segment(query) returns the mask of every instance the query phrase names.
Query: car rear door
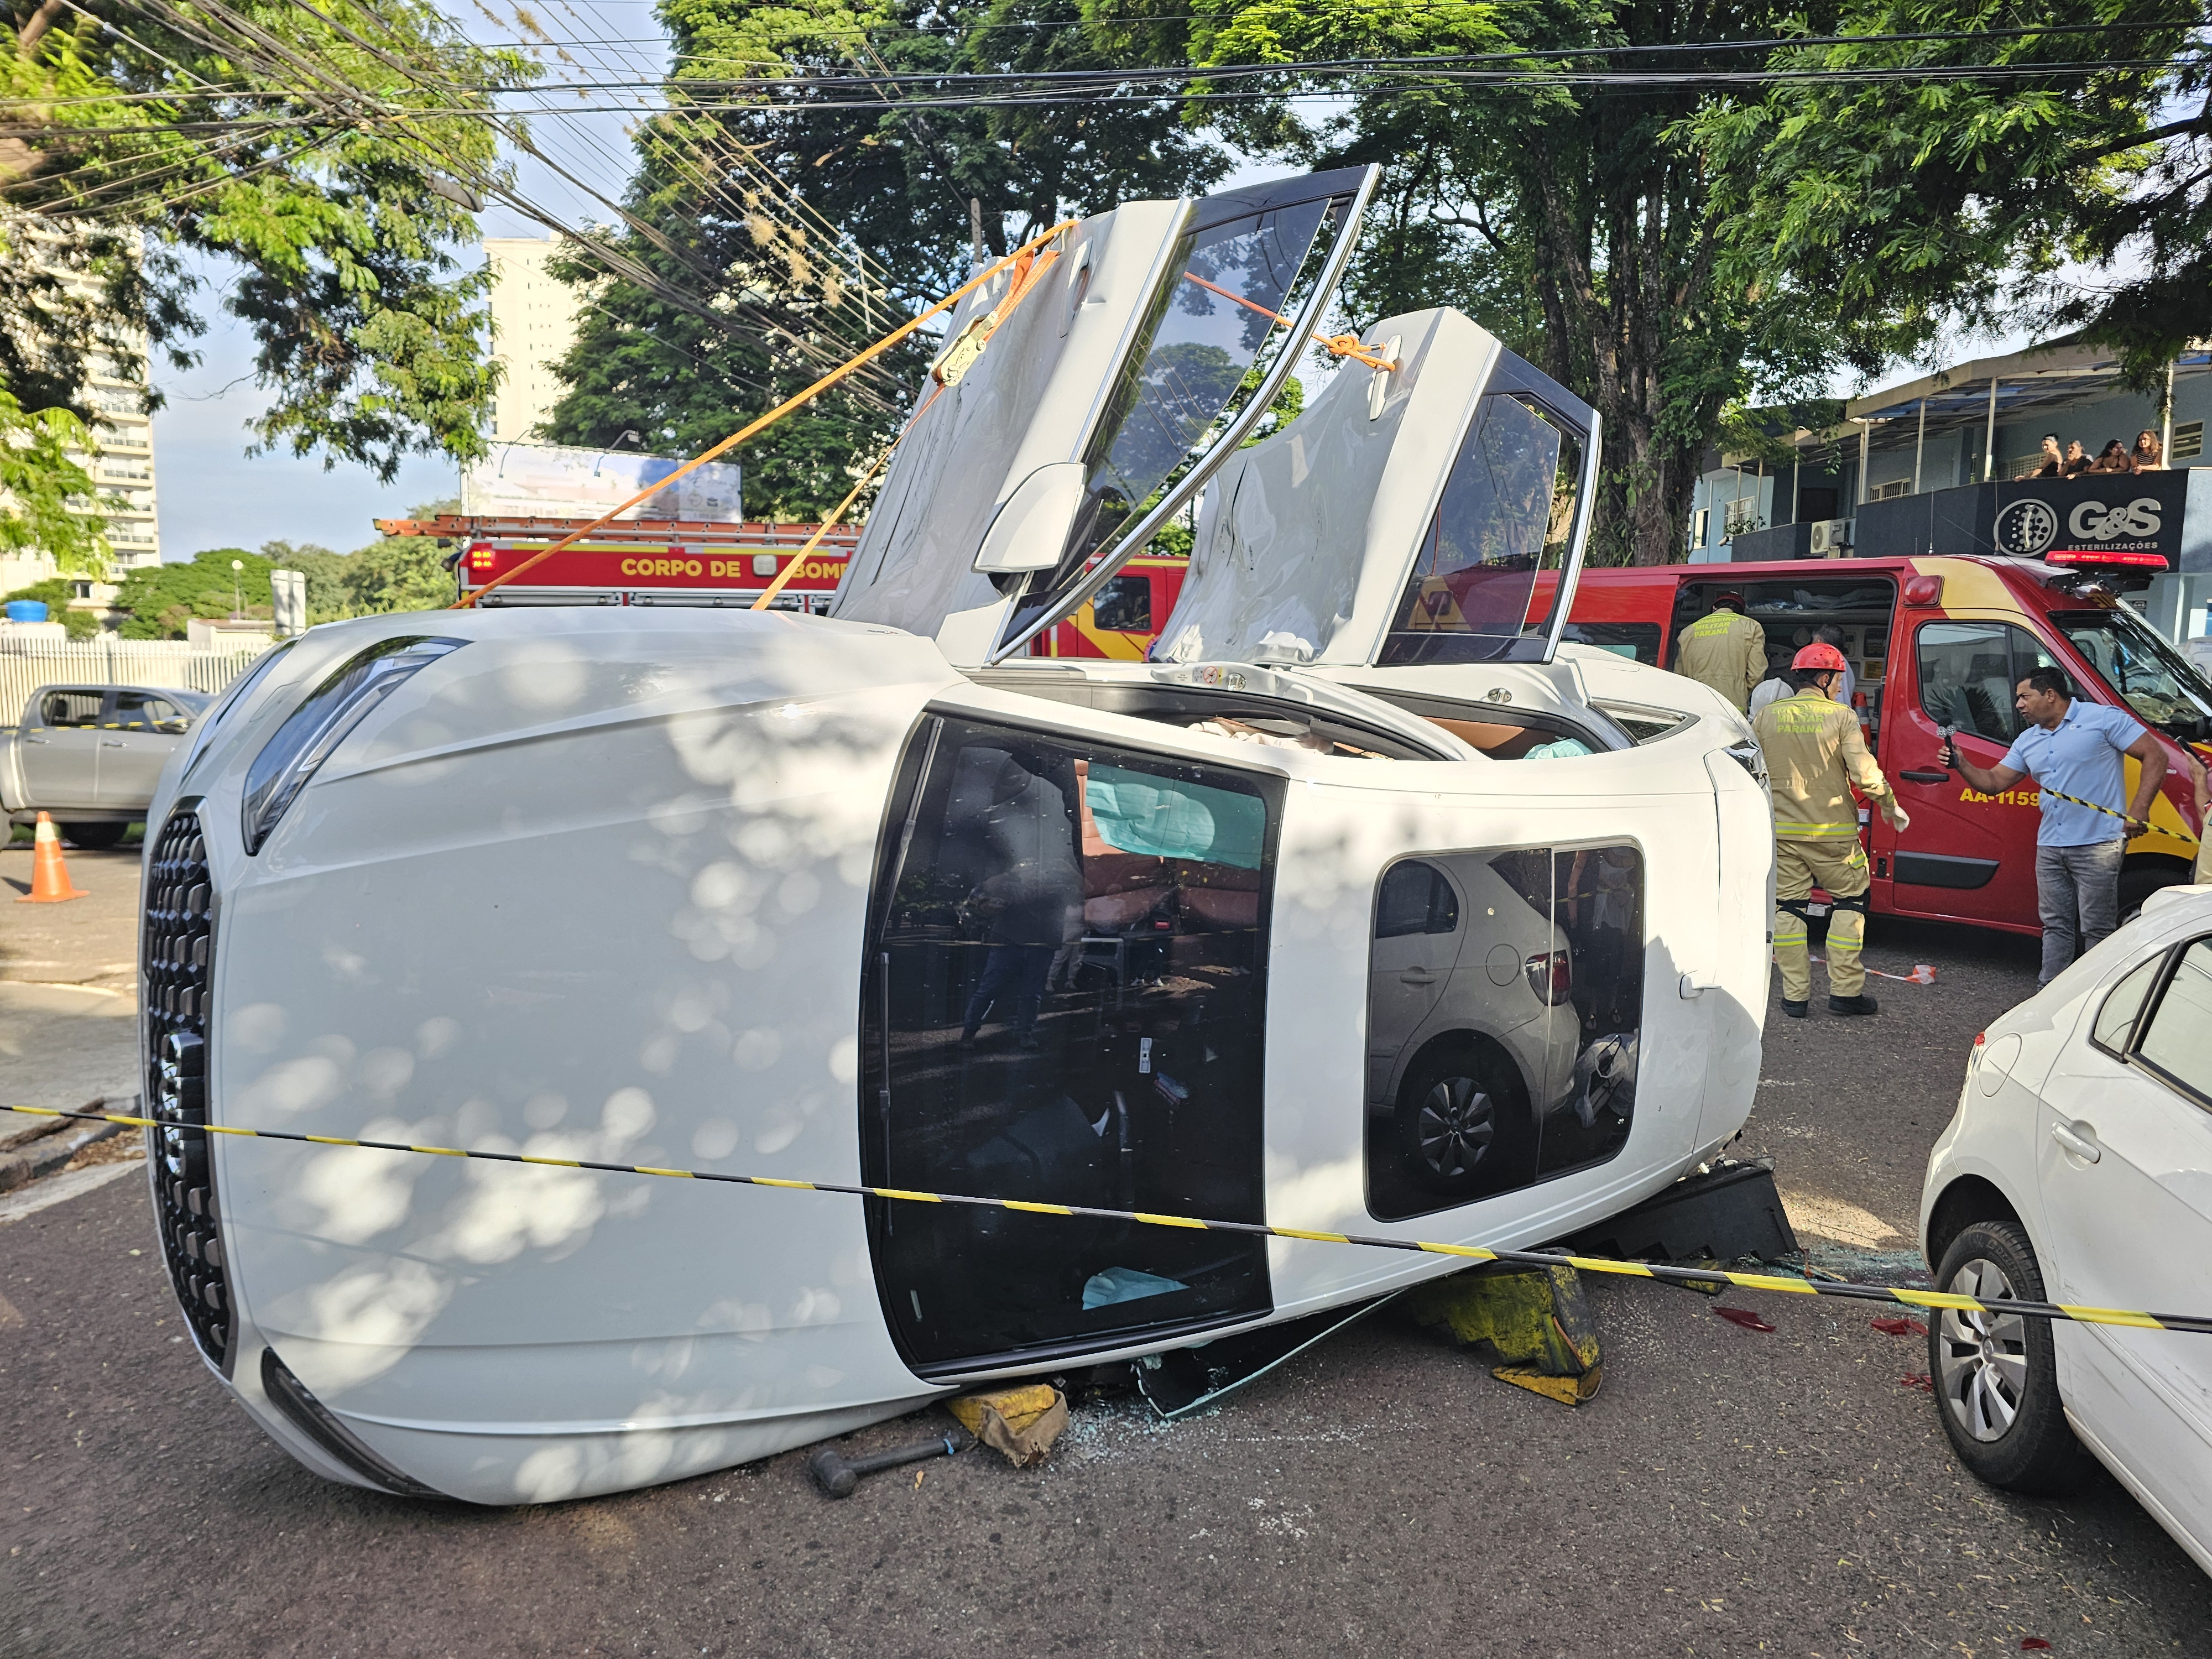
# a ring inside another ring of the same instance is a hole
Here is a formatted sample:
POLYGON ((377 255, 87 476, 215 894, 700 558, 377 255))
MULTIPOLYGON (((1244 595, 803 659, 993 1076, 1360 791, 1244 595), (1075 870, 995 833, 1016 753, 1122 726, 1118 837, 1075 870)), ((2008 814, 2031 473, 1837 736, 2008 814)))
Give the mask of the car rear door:
MULTIPOLYGON (((2141 1311, 2203 1315, 2212 1303, 2212 935, 2185 939, 2139 964, 2095 1000, 2089 1019, 2054 1067, 2040 1101, 2036 1154, 2051 1261, 2045 1263, 2046 1291, 2059 1303, 2141 1311)), ((2097 1324, 2058 1327, 2068 1406, 2201 1547, 2212 1544, 2212 1339, 2189 1334, 2097 1324)))
POLYGON ((32 807, 50 809, 87 808, 96 805, 100 729, 107 695, 103 688, 56 688, 40 694, 30 719, 18 734, 23 778, 32 807))
POLYGON ((2033 669, 2057 663, 2050 647, 2014 620, 1992 614, 1922 617, 1911 622, 1892 658, 1881 764, 1911 821, 1908 830, 1893 835, 1884 823, 1875 830, 1873 851, 1887 865, 1893 909, 1902 914, 2035 929, 2039 915, 2033 860, 2041 814, 2033 780, 1996 796, 1975 791, 1937 759, 1947 726, 1962 756, 1985 768, 1996 766, 2020 729, 2013 689, 2033 669))
POLYGON ((154 691, 126 690, 117 691, 100 732, 100 763, 96 782, 98 803, 105 809, 143 808, 151 799, 163 768, 189 728, 189 717, 183 706, 154 691))

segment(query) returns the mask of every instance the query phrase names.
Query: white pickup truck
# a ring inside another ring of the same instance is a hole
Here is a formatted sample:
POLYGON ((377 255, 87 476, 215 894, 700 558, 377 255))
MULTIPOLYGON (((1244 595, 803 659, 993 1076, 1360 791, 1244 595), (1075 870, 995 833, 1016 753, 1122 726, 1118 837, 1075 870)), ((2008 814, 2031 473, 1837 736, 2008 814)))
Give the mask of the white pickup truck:
POLYGON ((211 700, 210 694, 176 688, 54 684, 39 688, 27 701, 20 726, 0 735, 0 806, 10 823, 32 823, 41 810, 52 815, 67 838, 89 849, 112 847, 121 841, 130 823, 143 819, 165 763, 211 700))

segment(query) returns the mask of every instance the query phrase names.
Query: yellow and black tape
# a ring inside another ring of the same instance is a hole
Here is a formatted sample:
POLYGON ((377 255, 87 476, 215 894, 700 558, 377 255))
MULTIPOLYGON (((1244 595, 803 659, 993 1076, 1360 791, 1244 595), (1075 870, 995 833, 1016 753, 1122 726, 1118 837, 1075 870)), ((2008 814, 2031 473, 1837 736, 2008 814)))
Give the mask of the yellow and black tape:
MULTIPOLYGON (((2132 827, 2141 822, 2123 811, 2039 784, 2039 793, 2116 817, 2132 827)), ((2193 844, 2201 844, 2199 837, 2179 823, 2169 826, 2149 826, 2153 832, 2170 836, 2193 844)))
POLYGON ((296 1143, 875 1198, 891 1201, 939 1204, 1340 1244, 1546 1268, 1566 1264, 1583 1272, 1682 1284, 1731 1285, 1745 1289, 1904 1304, 1913 1307, 2212 1334, 2212 1317, 2146 1312, 2017 1300, 1992 1304, 1952 1293, 1715 1269, 1682 1267, 1547 1252, 1501 1249, 1156 1213, 1016 1200, 416 1145, 216 1125, 178 1125, 142 1116, 2 1105, 0 1109, 33 1115, 108 1122, 128 1127, 175 1129, 296 1143))

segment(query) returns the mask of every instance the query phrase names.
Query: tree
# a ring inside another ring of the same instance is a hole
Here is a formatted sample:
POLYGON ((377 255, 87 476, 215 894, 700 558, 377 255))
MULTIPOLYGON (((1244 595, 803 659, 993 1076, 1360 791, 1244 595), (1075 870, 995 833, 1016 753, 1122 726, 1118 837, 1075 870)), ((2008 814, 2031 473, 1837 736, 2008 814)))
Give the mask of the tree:
POLYGON ((1245 144, 1320 166, 1376 161, 1384 175, 1344 301, 1360 321, 1437 303, 1459 306, 1599 410, 1606 453, 1591 550, 1595 562, 1662 562, 1678 556, 1692 492, 1726 409, 1757 392, 1771 399, 1810 395, 1838 363, 1870 371, 1887 356, 1894 333, 1881 314, 1814 329, 1783 294, 1725 272, 1712 164, 1687 125, 1716 94, 1674 79, 1628 88, 1577 83, 1568 70, 1650 66, 1632 48, 1664 47, 1669 71, 1741 68, 1744 54, 1698 48, 1698 42, 1765 37, 1803 22, 1804 14, 1762 0, 1690 9, 1572 0, 1433 4, 1419 0, 1353 6, 1289 0, 1211 0, 1191 23, 1147 26, 1154 51, 1170 51, 1174 29, 1188 27, 1183 50, 1201 67, 1377 56, 1557 52, 1494 65, 1487 82, 1406 73, 1364 87, 1350 106, 1315 122, 1301 118, 1287 94, 1345 83, 1289 76, 1274 83, 1285 95, 1229 106, 1228 130, 1245 144))
POLYGON ((526 83, 533 70, 522 54, 475 48, 426 0, 204 0, 188 8, 175 0, 0 0, 11 39, 0 46, 0 93, 10 99, 14 136, 0 137, 0 203, 16 216, 0 269, 0 384, 33 413, 65 407, 90 422, 82 389, 88 359, 101 355, 134 375, 149 350, 184 367, 204 325, 184 254, 211 255, 240 268, 222 303, 257 338, 256 379, 276 397, 252 428, 260 447, 361 463, 388 481, 410 452, 478 456, 497 372, 483 350, 484 272, 462 269, 460 252, 477 238, 470 209, 480 194, 508 188, 497 158, 496 89, 526 83))
POLYGON ((89 447, 89 435, 72 411, 54 406, 27 415, 14 395, 0 386, 0 552, 44 550, 64 572, 92 571, 104 563, 107 546, 100 533, 105 520, 91 507, 99 498, 93 478, 70 454, 89 447))
POLYGON ((2200 7, 2177 0, 2101 0, 2048 31, 2015 31, 2016 12, 1985 0, 1900 0, 1848 9, 1832 32, 1851 36, 1948 36, 1808 45, 1779 55, 1776 65, 1809 77, 1778 84, 1757 100, 1706 107, 1692 125, 1697 140, 1715 160, 1729 263, 1815 319, 1856 329, 1870 317, 1892 320, 1908 345, 1926 345, 1948 327, 1996 331, 2027 325, 2042 337, 2071 326, 2117 349, 2130 380, 2148 389, 2186 343, 2212 334, 2212 74, 2195 44, 2200 7), (1989 76, 1936 82, 1851 78, 1887 71, 1975 70, 1989 76))
MULTIPOLYGON (((988 255, 1002 254, 1062 218, 1103 210, 1126 198, 1200 190, 1227 169, 1226 154, 1182 129, 1170 101, 1098 112, 1046 106, 1024 110, 816 107, 852 102, 850 88, 740 104, 726 90, 738 76, 890 74, 930 76, 996 70, 1107 66, 1109 61, 1066 0, 860 0, 757 7, 734 0, 663 0, 678 65, 676 109, 641 126, 624 251, 655 276, 656 287, 605 275, 604 265, 581 254, 560 268, 589 307, 562 374, 570 388, 545 428, 556 441, 601 447, 635 429, 653 445, 688 453, 718 440, 966 278, 977 234, 988 255)), ((897 432, 927 352, 921 340, 839 392, 784 422, 741 456, 751 511, 816 518, 844 495, 868 459, 897 432)))

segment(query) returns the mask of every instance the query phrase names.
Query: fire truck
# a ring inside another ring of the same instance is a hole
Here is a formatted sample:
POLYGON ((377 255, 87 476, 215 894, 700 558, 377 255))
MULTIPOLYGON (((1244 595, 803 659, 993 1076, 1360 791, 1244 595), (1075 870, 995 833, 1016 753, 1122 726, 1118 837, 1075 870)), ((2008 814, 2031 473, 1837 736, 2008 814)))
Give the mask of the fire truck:
MULTIPOLYGON (((626 605, 750 608, 774 585, 773 609, 826 613, 860 536, 858 526, 837 526, 823 533, 816 524, 632 520, 611 524, 483 593, 484 605, 626 605)), ((1139 556, 1105 584, 1091 602, 1032 643, 1031 656, 1142 660, 1180 593, 1188 560, 1173 556, 1139 556)), ((379 532, 388 536, 434 538, 454 549, 449 558, 461 597, 477 592, 592 520, 443 514, 426 520, 377 520, 379 532)))

